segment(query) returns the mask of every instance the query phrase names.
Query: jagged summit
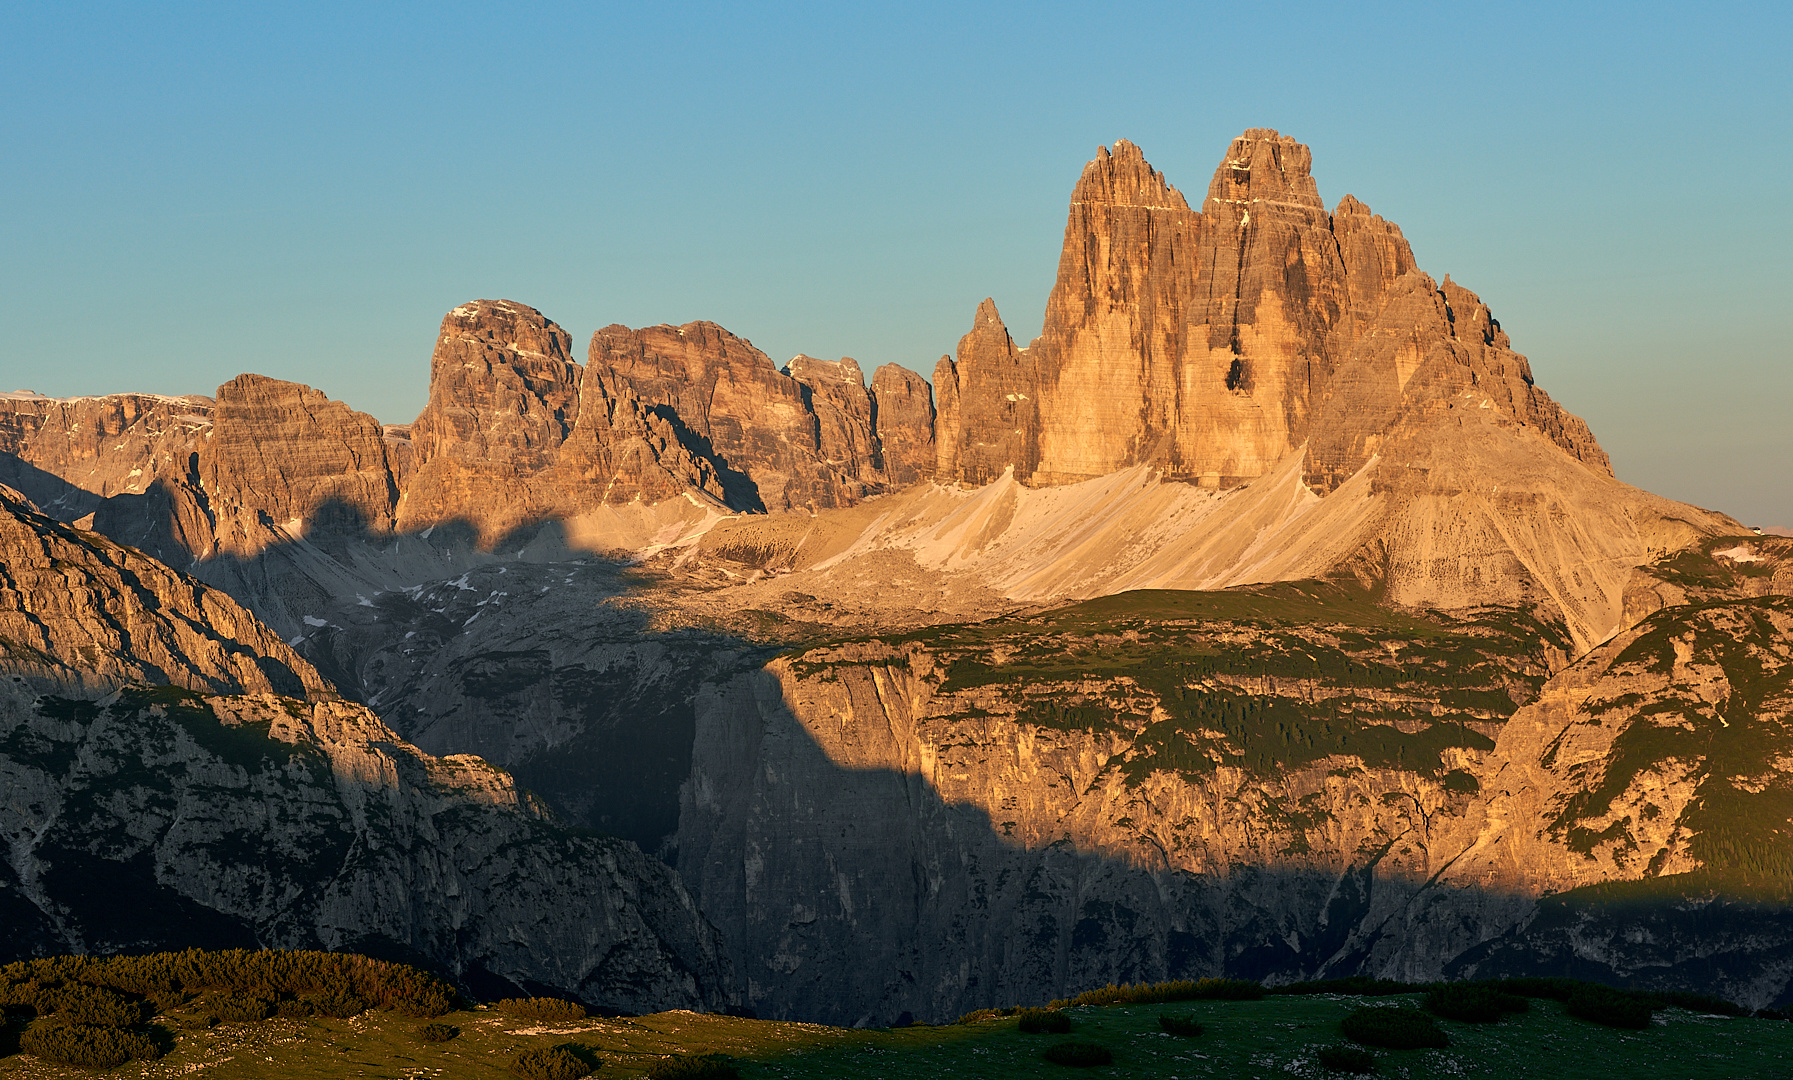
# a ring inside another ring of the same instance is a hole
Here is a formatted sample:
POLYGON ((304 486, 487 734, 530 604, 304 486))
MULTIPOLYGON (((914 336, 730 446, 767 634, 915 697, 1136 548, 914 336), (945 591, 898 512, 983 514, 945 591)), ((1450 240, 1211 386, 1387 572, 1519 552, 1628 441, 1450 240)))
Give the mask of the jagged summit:
POLYGON ((1086 203, 1159 209, 1188 210, 1188 205, 1183 195, 1146 161, 1142 151, 1131 142, 1122 139, 1115 142, 1112 152, 1106 147, 1099 148, 1096 158, 1087 164, 1073 191, 1072 206, 1086 203))

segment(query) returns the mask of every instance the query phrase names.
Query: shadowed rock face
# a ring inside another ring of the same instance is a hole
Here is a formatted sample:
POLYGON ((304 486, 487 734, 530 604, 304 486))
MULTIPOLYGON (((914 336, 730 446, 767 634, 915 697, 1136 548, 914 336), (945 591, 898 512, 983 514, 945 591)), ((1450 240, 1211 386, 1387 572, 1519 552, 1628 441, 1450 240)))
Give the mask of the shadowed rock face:
POLYGON ((10 682, 0 686, 0 777, 11 797, 0 808, 0 834, 14 839, 0 873, 0 952, 6 957, 205 946, 397 950, 441 964, 482 996, 547 990, 627 1012, 721 1007, 731 1000, 733 979, 716 936, 669 869, 621 840, 573 835, 540 818, 506 774, 469 755, 433 759, 400 740, 364 707, 337 701, 307 705, 273 696, 208 698, 164 688, 130 688, 98 701, 39 695, 10 682))
POLYGON ((97 692, 139 681, 164 683, 204 692, 234 694, 275 692, 297 697, 328 696, 330 689, 314 668, 231 598, 106 537, 57 522, 38 513, 10 490, 0 488, 0 651, 5 671, 65 692, 97 692))
POLYGON ((472 756, 431 757, 404 742, 366 707, 342 701, 307 662, 226 596, 113 541, 38 515, 9 490, 0 493, 0 791, 0 833, 7 841, 0 867, 0 958, 206 946, 397 949, 442 964, 481 994, 550 990, 614 1009, 718 1008, 733 1000, 733 978, 716 935, 668 868, 615 837, 576 836, 557 826, 500 770, 472 756))
POLYGON ((142 493, 161 477, 186 475, 190 454, 211 426, 212 399, 196 396, 180 397, 134 394, 58 399, 23 392, 0 394, 0 482, 19 490, 48 515, 70 522, 91 513, 103 499, 117 494, 142 493))
POLYGON ((1011 465, 1021 482, 1044 485, 1082 481, 1139 464, 1152 464, 1170 477, 1228 489, 1262 475, 1306 444, 1308 483, 1324 494, 1367 463, 1381 442, 1400 435, 1410 415, 1445 406, 1451 387, 1474 386, 1517 423, 1540 431, 1580 462, 1608 474, 1611 468, 1584 425, 1534 387, 1528 366, 1473 293, 1419 275, 1401 232, 1348 195, 1330 216, 1319 199, 1307 147, 1267 129, 1252 129, 1231 144, 1199 213, 1124 139, 1088 165, 1073 192, 1058 275, 1040 337, 1023 353, 1006 343, 992 304, 982 304, 957 360, 936 373, 943 408, 937 435, 940 478, 979 485, 1011 465), (1418 385, 1412 375, 1425 365, 1443 369, 1418 385), (947 394, 975 405, 948 409, 947 394))

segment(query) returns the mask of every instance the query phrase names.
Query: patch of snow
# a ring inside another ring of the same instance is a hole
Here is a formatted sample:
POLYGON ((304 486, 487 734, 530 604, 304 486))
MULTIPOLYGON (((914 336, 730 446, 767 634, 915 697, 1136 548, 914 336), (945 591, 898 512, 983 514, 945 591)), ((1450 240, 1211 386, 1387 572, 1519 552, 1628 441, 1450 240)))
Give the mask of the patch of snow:
POLYGON ((1727 559, 1734 562, 1743 563, 1750 563, 1763 561, 1762 557, 1747 546, 1741 544, 1722 550, 1717 550, 1713 552, 1714 557, 1727 559))
POLYGON ((320 628, 328 625, 327 621, 310 615, 305 615, 302 620, 306 625, 320 628))
POLYGON ((373 607, 374 605, 368 598, 361 594, 357 593, 356 596, 358 606, 373 607))

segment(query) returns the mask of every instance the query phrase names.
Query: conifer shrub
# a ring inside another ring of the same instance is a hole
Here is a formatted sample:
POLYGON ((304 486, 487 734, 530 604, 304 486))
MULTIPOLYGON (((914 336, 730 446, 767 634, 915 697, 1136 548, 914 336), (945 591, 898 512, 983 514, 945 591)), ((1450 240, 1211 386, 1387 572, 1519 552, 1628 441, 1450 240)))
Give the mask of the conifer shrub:
POLYGON ((459 1033, 459 1029, 453 1026, 437 1022, 433 1022, 420 1026, 415 1033, 421 1041, 432 1043, 441 1043, 454 1039, 459 1033))
POLYGON ((522 1080, 577 1080, 591 1074, 596 1066, 581 1046, 571 1043, 563 1043, 555 1046, 524 1051, 511 1061, 509 1072, 522 1080))
POLYGON ((1120 1004, 1154 1004, 1198 1000, 1258 1000, 1266 995, 1265 987, 1255 981, 1223 978, 1206 978, 1198 980, 1174 980, 1150 984, 1133 984, 1113 985, 1085 992, 1072 998, 1058 1000, 1051 1003, 1054 1008, 1092 1005, 1101 1006, 1120 1004))
POLYGON ((1058 1009, 1024 1008, 1019 1011, 1019 1029, 1022 1033, 1035 1034, 1067 1034, 1072 1028, 1070 1017, 1058 1009))
POLYGON ((39 1022, 27 1028, 19 1042, 24 1052, 53 1063, 93 1069, 110 1069, 134 1060, 151 1060, 161 1057, 170 1047, 171 1039, 158 1029, 143 1031, 116 1027, 39 1022))
POLYGON ((1640 1030, 1649 1028, 1652 1014, 1657 1005, 1645 996, 1590 983, 1584 983, 1574 989, 1567 999, 1566 1011, 1572 1016, 1605 1026, 1640 1030))
MULTIPOLYGON (((28 995, 31 983, 45 989, 76 983, 107 987, 125 994, 178 1004, 194 993, 223 992, 255 993, 279 999, 283 996, 351 996, 369 1004, 426 1020, 452 1009, 456 999, 454 988, 438 977, 409 966, 352 954, 311 951, 190 949, 186 951, 115 957, 66 956, 18 962, 0 967, 0 996, 28 995)), ((39 1008, 39 1015, 54 1010, 39 1008)))
POLYGON ((1529 998, 1539 998, 1566 1002, 1576 988, 1585 984, 1580 980, 1563 977, 1517 977, 1499 980, 1496 984, 1504 992, 1529 998))
POLYGON ((547 1022, 574 1022, 586 1019, 588 1010, 579 1002, 553 997, 524 998, 504 999, 493 1003, 493 1008, 518 1018, 547 1022))
POLYGON ((304 1019, 316 1015, 317 1010, 311 1001, 301 998, 285 998, 276 1003, 276 1015, 284 1019, 304 1019))
POLYGON ((62 987, 53 996, 57 1020, 62 1024, 89 1027, 130 1027, 148 1020, 146 1002, 134 1000, 106 987, 76 983, 62 987))
POLYGON ((1157 1019, 1159 1025, 1162 1031, 1170 1035, 1187 1038, 1200 1036, 1203 1032, 1203 1025, 1192 1016, 1177 1016, 1160 1014, 1157 1019))
POLYGON ((739 1080, 740 1075, 731 1058, 721 1054, 681 1055, 659 1061, 649 1068, 647 1076, 650 1080, 739 1080))
POLYGON ((1357 1074, 1367 1074, 1373 1071, 1375 1066, 1375 1057, 1373 1053, 1360 1047, 1347 1045, 1336 1045, 1322 1048, 1318 1053, 1319 1065, 1330 1071, 1357 1074))
POLYGON ((954 1022, 958 1024, 972 1024, 986 1020, 1007 1017, 1016 1015, 1021 1011, 1019 1007, 1010 1007, 1000 1008, 987 1008, 975 1010, 962 1015, 954 1022))
POLYGON ((238 1023, 259 1021, 274 1015, 277 1010, 277 1002, 271 995, 249 992, 226 991, 208 995, 204 1000, 204 1008, 223 1022, 238 1023))
POLYGON ((367 1010, 369 1003, 358 995, 344 988, 332 988, 311 1000, 310 1004, 317 1014, 338 1019, 350 1019, 367 1010))
POLYGON ((1358 1009, 1345 1017, 1340 1024, 1342 1033, 1349 1039, 1362 1044, 1390 1049, 1444 1048, 1450 1044, 1447 1035, 1429 1015, 1417 1009, 1403 1006, 1379 1006, 1358 1009))
POLYGON ((1079 1067, 1087 1067, 1107 1065, 1113 1063, 1113 1054, 1107 1047, 1096 1043, 1077 1041, 1064 1041, 1049 1046, 1044 1053, 1045 1060, 1055 1064, 1079 1067))
POLYGON ((1428 991, 1424 1003, 1426 1010, 1443 1018, 1472 1023, 1489 1023, 1498 1021, 1508 1014, 1528 1011, 1529 1003, 1525 997, 1505 992, 1491 983, 1462 982, 1441 984, 1428 991))

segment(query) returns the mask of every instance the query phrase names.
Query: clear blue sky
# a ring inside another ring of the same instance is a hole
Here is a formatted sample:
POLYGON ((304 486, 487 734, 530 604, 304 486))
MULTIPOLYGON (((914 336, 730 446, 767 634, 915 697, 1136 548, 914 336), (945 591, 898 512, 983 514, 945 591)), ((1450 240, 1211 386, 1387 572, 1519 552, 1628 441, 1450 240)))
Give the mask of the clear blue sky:
POLYGON ((1074 179, 1098 146, 1126 136, 1196 201, 1232 135, 1270 125, 1311 145, 1323 198, 1354 194, 1405 229, 1423 269, 1458 279, 1489 302, 1547 390, 1589 421, 1625 480, 1762 524, 1793 526, 1793 355, 1785 327, 1793 278, 1793 20, 1787 4, 1198 4, 854 5, 52 4, 12 0, 0 6, 0 386, 61 395, 132 390, 204 393, 243 370, 303 381, 391 422, 410 420, 425 401, 429 351, 444 311, 472 297, 514 298, 539 307, 584 342, 597 326, 715 319, 782 361, 799 351, 930 370, 991 294, 1019 340, 1037 334, 1074 179))

